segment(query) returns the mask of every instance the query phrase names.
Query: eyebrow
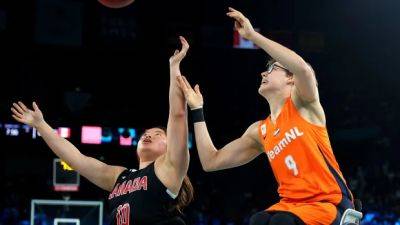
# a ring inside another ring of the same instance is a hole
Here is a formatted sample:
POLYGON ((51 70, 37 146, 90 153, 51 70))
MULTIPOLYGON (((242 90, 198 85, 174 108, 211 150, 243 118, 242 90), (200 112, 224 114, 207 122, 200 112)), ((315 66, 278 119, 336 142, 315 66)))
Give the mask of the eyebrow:
MULTIPOLYGON (((165 132, 162 130, 155 130, 154 133, 157 134, 162 134, 165 132)), ((146 134, 150 132, 151 131, 147 130, 143 132, 140 136, 141 137, 146 134)))

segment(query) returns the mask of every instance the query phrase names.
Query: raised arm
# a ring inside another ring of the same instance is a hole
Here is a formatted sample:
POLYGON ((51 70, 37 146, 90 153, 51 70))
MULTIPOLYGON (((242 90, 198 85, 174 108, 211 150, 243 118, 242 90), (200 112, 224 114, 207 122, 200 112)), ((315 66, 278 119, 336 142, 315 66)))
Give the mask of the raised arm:
POLYGON ((177 86, 176 76, 180 76, 180 63, 186 55, 189 48, 189 45, 183 37, 179 37, 182 47, 181 51, 176 50, 169 60, 170 66, 170 76, 169 99, 169 113, 167 129, 167 151, 165 155, 157 159, 155 163, 155 171, 158 177, 167 188, 175 194, 178 194, 181 188, 184 178, 187 173, 189 165, 188 136, 186 101, 181 91, 177 86))
POLYGON ((88 157, 82 154, 75 146, 65 139, 60 137, 45 121, 42 113, 34 101, 33 106, 33 110, 27 108, 21 101, 13 104, 11 110, 13 113, 13 118, 19 122, 29 125, 37 129, 46 143, 55 154, 69 165, 80 174, 99 187, 107 191, 111 191, 119 175, 126 168, 118 166, 111 166, 91 157, 88 157))
POLYGON ((181 51, 176 50, 173 56, 169 59, 170 67, 170 77, 169 100, 169 115, 167 129, 167 147, 166 162, 171 165, 179 177, 183 178, 186 174, 188 169, 189 163, 188 138, 187 111, 186 102, 182 92, 177 85, 176 76, 181 76, 180 68, 180 64, 186 55, 189 48, 189 44, 183 37, 179 37, 182 47, 181 51))
MULTIPOLYGON (((214 171, 231 168, 243 165, 249 162, 262 153, 262 146, 260 143, 258 136, 258 122, 253 123, 240 138, 236 139, 219 150, 214 145, 208 131, 206 123, 203 119, 203 121, 196 121, 194 124, 196 142, 198 151, 202 166, 205 171, 214 171)), ((193 90, 189 83, 184 76, 176 77, 183 92, 191 110, 198 110, 202 111, 203 103, 203 98, 198 85, 197 84, 193 90)))
POLYGON ((235 28, 239 33, 240 35, 249 40, 250 40, 265 51, 274 59, 294 74, 294 81, 297 93, 302 99, 308 102, 319 100, 318 93, 317 85, 314 72, 312 68, 297 54, 293 51, 265 37, 259 33, 254 30, 248 18, 247 18, 240 12, 230 7, 227 15, 235 20, 235 28))

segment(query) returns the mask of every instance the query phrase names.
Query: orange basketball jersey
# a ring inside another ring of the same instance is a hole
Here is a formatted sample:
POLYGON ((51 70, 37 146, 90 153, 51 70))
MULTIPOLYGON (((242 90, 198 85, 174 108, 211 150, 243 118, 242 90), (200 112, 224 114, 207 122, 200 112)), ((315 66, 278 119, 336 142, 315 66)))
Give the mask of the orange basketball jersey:
POLYGON ((333 208, 342 204, 347 205, 352 204, 352 195, 347 186, 334 155, 331 147, 326 127, 323 127, 311 124, 301 117, 290 97, 286 101, 277 119, 275 124, 271 121, 270 117, 259 123, 259 136, 263 143, 264 150, 267 155, 275 177, 278 183, 278 193, 281 198, 281 202, 269 208, 268 210, 276 210, 291 211, 289 206, 283 203, 316 203, 320 202, 331 203, 333 208))

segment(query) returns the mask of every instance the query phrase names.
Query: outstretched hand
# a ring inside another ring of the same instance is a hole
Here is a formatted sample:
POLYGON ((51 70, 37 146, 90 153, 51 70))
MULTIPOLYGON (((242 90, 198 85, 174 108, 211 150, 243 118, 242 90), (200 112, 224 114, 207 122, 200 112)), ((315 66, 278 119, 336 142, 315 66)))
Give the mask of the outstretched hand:
POLYGON ((179 87, 182 91, 184 94, 186 100, 191 110, 202 108, 204 103, 203 102, 203 97, 200 91, 200 88, 198 84, 195 85, 194 89, 192 88, 190 84, 187 80, 185 76, 176 76, 177 82, 179 87))
POLYGON ((237 30, 241 36, 247 39, 251 39, 251 37, 255 32, 255 31, 253 27, 248 18, 247 18, 239 11, 233 8, 229 7, 229 11, 227 14, 227 15, 235 20, 235 30, 237 30))
POLYGON ((26 107, 23 103, 19 101, 18 103, 13 103, 13 105, 11 108, 12 113, 13 113, 12 117, 17 121, 31 126, 33 127, 37 127, 40 123, 44 122, 43 114, 34 101, 32 105, 33 109, 33 110, 30 109, 26 107))
POLYGON ((174 54, 170 57, 169 61, 170 65, 179 65, 180 63, 185 57, 189 48, 189 45, 187 41, 184 37, 180 36, 179 37, 180 41, 182 46, 180 52, 179 50, 175 50, 174 54))

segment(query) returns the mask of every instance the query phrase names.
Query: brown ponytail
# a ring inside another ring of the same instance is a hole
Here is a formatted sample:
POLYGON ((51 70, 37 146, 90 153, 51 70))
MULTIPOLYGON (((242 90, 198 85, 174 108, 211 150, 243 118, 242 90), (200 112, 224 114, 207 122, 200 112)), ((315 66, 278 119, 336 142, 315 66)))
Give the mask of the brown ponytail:
POLYGON ((194 190, 190 180, 188 176, 186 175, 184 178, 179 194, 177 198, 176 210, 180 213, 182 213, 183 209, 187 206, 188 206, 191 201, 193 201, 194 190))

